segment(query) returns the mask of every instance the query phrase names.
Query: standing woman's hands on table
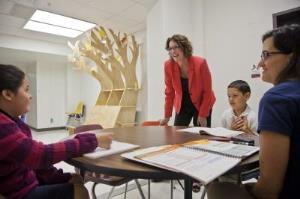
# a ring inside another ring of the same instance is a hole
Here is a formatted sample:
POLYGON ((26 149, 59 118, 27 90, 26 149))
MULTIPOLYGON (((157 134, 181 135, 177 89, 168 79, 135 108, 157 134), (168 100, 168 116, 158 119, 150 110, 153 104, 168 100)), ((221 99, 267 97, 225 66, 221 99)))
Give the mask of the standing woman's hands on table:
POLYGON ((101 134, 96 134, 97 142, 98 142, 98 146, 101 148, 109 149, 111 145, 112 141, 113 134, 111 133, 99 133, 101 134))
POLYGON ((160 121, 160 125, 163 126, 163 125, 167 125, 170 119, 171 118, 165 118, 160 120, 158 121, 160 121))
POLYGON ((207 127, 207 118, 198 116, 197 120, 197 124, 202 127, 207 127))

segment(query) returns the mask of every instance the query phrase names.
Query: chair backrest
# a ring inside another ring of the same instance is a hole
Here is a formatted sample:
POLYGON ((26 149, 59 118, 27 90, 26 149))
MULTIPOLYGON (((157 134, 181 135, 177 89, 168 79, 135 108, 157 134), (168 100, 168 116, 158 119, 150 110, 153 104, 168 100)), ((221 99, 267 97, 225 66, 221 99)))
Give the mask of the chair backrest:
POLYGON ((84 113, 84 104, 81 100, 78 104, 74 113, 79 115, 83 115, 84 113))
POLYGON ((78 133, 87 131, 96 130, 103 129, 103 127, 101 125, 97 124, 89 124, 85 125, 81 125, 75 128, 74 132, 75 134, 78 133))
POLYGON ((159 126, 160 125, 160 121, 145 121, 140 125, 143 126, 159 126))

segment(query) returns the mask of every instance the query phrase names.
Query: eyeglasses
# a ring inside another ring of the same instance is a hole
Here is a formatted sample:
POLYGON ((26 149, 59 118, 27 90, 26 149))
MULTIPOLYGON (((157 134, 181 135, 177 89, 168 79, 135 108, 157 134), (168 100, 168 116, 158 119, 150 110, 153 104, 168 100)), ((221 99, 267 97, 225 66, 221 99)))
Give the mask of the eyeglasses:
POLYGON ((167 51, 176 50, 180 48, 177 44, 176 46, 170 47, 166 50, 169 50, 167 51))
POLYGON ((261 60, 263 60, 263 61, 267 59, 273 55, 280 54, 285 54, 285 53, 278 51, 271 52, 267 51, 262 51, 261 56, 261 60))

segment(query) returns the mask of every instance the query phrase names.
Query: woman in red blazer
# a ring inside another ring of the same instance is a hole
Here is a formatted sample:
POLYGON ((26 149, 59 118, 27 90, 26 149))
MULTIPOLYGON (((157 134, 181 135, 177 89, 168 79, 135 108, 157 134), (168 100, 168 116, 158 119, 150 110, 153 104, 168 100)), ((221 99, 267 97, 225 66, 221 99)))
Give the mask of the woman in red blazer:
POLYGON ((167 39, 166 45, 166 49, 169 53, 170 59, 166 61, 164 65, 165 81, 165 111, 164 119, 160 120, 160 125, 166 125, 172 115, 172 108, 175 107, 176 114, 174 124, 176 126, 188 126, 192 118, 194 126, 210 126, 211 120, 211 111, 215 101, 215 96, 212 90, 212 84, 211 75, 206 60, 203 58, 192 55, 193 48, 189 40, 185 36, 177 34, 167 39))

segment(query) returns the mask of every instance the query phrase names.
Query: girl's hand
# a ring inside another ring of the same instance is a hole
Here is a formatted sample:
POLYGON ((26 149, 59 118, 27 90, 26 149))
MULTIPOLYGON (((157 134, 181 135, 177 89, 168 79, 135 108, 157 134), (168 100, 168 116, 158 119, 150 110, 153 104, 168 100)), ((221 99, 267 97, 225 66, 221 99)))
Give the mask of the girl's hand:
POLYGON ((100 134, 96 134, 97 142, 98 142, 98 146, 101 148, 109 149, 111 145, 112 141, 112 138, 113 134, 111 133, 98 133, 100 134))

